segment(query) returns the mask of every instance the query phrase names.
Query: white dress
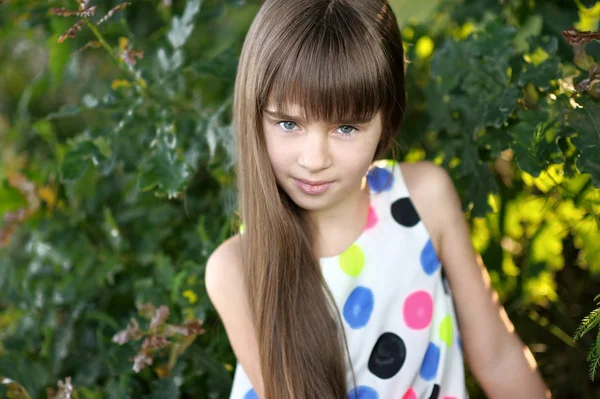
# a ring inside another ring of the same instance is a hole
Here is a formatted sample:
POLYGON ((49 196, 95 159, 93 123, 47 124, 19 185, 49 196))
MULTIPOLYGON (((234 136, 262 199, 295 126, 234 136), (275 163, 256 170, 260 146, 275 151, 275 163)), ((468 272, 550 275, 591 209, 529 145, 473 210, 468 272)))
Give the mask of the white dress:
MULTIPOLYGON (((341 313, 357 384, 353 387, 352 374, 347 371, 348 399, 467 399, 462 350, 452 295, 428 232, 413 205, 399 166, 391 160, 376 161, 366 176, 371 193, 368 224, 362 234, 339 256, 320 258, 322 273, 341 313)), ((249 399, 258 398, 239 362, 236 367, 230 399, 249 399)))

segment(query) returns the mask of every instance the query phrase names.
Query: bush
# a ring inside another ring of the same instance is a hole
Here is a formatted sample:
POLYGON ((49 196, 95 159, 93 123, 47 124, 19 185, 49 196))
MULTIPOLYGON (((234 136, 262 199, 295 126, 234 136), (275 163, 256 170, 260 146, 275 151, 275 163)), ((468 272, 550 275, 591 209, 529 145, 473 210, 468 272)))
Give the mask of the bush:
MULTIPOLYGON (((238 0, 150 0, 141 2, 13 0, 0 5, 0 155, 0 241, 0 374, 15 395, 16 380, 36 399, 60 379, 58 395, 73 385, 79 398, 227 398, 235 359, 203 286, 205 258, 233 231, 236 213, 231 120, 232 89, 242 40, 261 2, 238 0), (145 344, 134 341, 145 333, 145 344)), ((600 273, 600 124, 600 85, 598 33, 581 34, 598 29, 600 2, 589 8, 582 3, 483 0, 411 2, 391 1, 402 24, 408 59, 409 109, 400 137, 404 161, 432 160, 450 170, 471 223, 473 240, 520 335, 532 349, 555 398, 591 398, 600 396, 599 384, 583 378, 588 372, 584 360, 591 346, 592 377, 600 353, 587 331, 598 325, 598 311, 593 311, 600 273), (591 313, 586 325, 571 339, 581 319, 591 313), (574 25, 579 31, 564 31, 574 25)), ((473 398, 484 397, 471 377, 468 384, 473 398)))

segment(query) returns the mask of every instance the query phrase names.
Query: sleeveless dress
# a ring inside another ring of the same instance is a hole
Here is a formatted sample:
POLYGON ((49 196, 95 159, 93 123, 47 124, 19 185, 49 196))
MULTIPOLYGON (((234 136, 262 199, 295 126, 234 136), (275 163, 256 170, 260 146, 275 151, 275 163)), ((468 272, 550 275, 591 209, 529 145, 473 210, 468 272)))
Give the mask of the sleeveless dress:
MULTIPOLYGON (((366 177, 370 192, 370 205, 367 225, 359 237, 341 255, 319 258, 324 279, 332 293, 341 315, 356 379, 355 387, 347 360, 348 399, 467 399, 462 349, 452 294, 427 230, 414 207, 399 165, 389 159, 374 162, 366 177)), ((253 399, 258 398, 239 361, 236 367, 230 399, 253 399)))

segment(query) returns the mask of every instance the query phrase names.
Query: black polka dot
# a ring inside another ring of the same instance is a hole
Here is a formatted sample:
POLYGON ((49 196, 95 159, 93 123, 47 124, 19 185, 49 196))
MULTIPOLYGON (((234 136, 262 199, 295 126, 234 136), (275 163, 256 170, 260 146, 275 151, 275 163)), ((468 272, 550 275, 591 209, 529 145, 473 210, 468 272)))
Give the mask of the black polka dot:
POLYGON ((437 384, 435 384, 433 388, 433 390, 429 398, 430 399, 438 399, 440 392, 440 386, 437 384))
POLYGON ((403 365, 406 359, 406 346, 402 339, 397 335, 390 332, 386 332, 379 337, 371 353, 368 363, 368 367, 371 373, 382 379, 388 379, 396 375, 403 365))
POLYGON ((391 207, 391 211, 392 215, 396 222, 406 227, 411 227, 416 225, 420 220, 420 218, 414 207, 412 202, 409 197, 405 197, 397 200, 393 203, 391 207))

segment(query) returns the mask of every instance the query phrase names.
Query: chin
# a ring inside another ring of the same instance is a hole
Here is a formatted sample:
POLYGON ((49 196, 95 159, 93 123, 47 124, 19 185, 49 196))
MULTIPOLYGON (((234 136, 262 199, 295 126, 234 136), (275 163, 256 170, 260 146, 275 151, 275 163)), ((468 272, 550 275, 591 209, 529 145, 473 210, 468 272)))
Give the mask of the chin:
POLYGON ((322 195, 314 196, 310 196, 305 194, 301 193, 293 193, 296 195, 290 195, 291 200, 298 206, 303 209, 307 211, 318 211, 326 208, 330 206, 332 202, 336 202, 335 201, 330 193, 326 193, 322 195))

